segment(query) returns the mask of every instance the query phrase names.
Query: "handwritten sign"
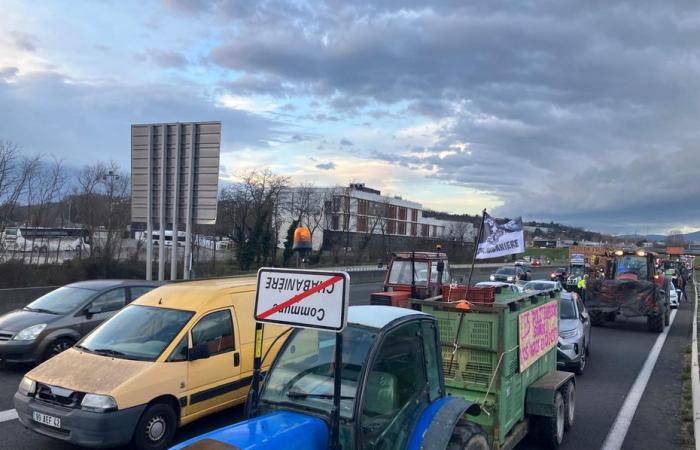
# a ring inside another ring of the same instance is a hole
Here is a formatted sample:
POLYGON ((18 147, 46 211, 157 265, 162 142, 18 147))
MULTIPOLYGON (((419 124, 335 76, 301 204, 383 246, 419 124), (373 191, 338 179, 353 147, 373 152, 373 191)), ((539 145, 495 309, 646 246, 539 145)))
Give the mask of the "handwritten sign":
POLYGON ((524 371, 538 359, 557 344, 559 334, 558 325, 558 302, 555 300, 520 314, 519 319, 519 352, 520 372, 524 371))

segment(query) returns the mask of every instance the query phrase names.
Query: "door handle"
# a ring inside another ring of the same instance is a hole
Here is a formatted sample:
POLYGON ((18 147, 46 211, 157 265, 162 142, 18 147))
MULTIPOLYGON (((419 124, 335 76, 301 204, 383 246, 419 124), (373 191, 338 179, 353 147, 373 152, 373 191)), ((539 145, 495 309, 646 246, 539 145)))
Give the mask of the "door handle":
POLYGON ((234 352, 233 357, 233 363, 234 367, 238 367, 240 364, 240 356, 239 352, 234 352))

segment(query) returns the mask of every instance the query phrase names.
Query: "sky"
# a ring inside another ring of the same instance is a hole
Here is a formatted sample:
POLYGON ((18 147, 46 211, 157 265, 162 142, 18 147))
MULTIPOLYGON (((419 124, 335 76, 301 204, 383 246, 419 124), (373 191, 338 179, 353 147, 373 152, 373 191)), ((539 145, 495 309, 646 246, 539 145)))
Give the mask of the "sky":
POLYGON ((421 202, 425 207, 455 213, 477 213, 486 208, 495 215, 559 222, 612 233, 665 233, 675 228, 686 232, 700 229, 700 9, 695 1, 525 1, 479 0, 287 1, 213 0, 117 1, 0 1, 0 139, 14 141, 28 154, 47 154, 73 166, 112 159, 127 169, 130 163, 130 123, 221 120, 222 124, 221 180, 233 181, 247 170, 267 168, 292 180, 319 186, 363 182, 386 193, 421 202))

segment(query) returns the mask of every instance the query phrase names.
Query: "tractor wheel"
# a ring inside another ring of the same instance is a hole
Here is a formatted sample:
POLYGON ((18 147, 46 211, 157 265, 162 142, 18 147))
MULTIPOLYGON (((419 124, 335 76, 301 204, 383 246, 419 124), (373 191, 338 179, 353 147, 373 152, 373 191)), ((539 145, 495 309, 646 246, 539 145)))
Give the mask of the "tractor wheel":
POLYGON ((566 404, 562 393, 558 391, 555 395, 554 408, 555 413, 552 417, 542 416, 537 417, 538 422, 537 427, 538 437, 540 441, 546 448, 557 449, 561 444, 563 440, 566 420, 566 404))
POLYGON ((603 326, 605 323, 605 314, 599 311, 590 311, 589 313, 591 321, 592 326, 603 326))
POLYGON ((574 425, 575 413, 575 386, 573 381, 569 381, 562 389, 562 393, 565 403, 565 430, 569 430, 574 425))
POLYGON ((663 332, 664 326, 664 319, 663 315, 655 314, 647 316, 647 326, 649 331, 659 333, 663 332))
POLYGON ((463 418, 458 421, 455 427, 450 440, 445 450, 489 450, 489 447, 485 431, 478 425, 463 418))

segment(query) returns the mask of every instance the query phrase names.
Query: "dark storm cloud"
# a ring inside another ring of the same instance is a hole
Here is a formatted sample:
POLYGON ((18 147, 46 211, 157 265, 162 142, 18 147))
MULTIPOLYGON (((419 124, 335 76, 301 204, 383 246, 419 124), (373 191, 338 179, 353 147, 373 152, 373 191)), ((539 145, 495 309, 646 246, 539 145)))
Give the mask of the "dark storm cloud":
POLYGON ((206 99, 200 98, 185 86, 163 85, 145 85, 140 87, 113 85, 85 85, 67 80, 56 72, 21 76, 10 82, 0 82, 0 138, 16 142, 32 153, 50 154, 77 166, 93 162, 97 159, 108 160, 112 158, 128 168, 130 155, 130 124, 135 123, 222 120, 222 150, 247 146, 262 148, 268 146, 268 141, 278 139, 280 124, 242 111, 215 107, 206 99))
POLYGON ((506 203, 498 212, 577 220, 587 226, 617 227, 647 220, 658 224, 682 224, 700 226, 700 202, 694 200, 670 214, 660 212, 690 199, 687 179, 676 172, 673 161, 699 168, 700 147, 700 10, 694 1, 581 2, 571 1, 516 2, 484 0, 480 2, 443 1, 431 2, 406 1, 350 2, 331 0, 307 3, 269 1, 256 4, 256 8, 246 14, 234 13, 236 3, 218 2, 208 12, 229 11, 236 30, 208 55, 211 63, 260 79, 272 79, 280 91, 319 99, 336 114, 360 113, 366 104, 377 105, 375 112, 403 105, 405 114, 448 124, 439 130, 429 158, 406 155, 403 148, 383 149, 378 158, 411 167, 428 167, 436 170, 438 178, 499 195, 506 203), (469 151, 438 157, 439 152, 467 143, 469 151), (655 176, 639 174, 653 169, 655 176))

